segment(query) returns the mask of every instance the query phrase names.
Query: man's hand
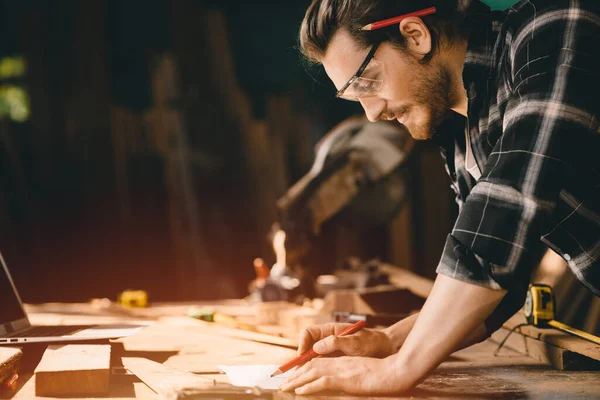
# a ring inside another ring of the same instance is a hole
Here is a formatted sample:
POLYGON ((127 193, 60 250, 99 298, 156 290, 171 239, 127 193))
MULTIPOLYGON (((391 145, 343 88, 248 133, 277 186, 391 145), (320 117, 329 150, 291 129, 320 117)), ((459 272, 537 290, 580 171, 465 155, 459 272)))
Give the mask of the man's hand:
POLYGON ((301 354, 312 348, 318 353, 323 355, 339 351, 349 356, 353 356, 374 357, 379 358, 386 357, 394 353, 394 347, 389 337, 382 331, 367 329, 363 329, 354 334, 346 336, 336 336, 342 330, 351 324, 344 323, 328 323, 328 324, 312 326, 303 330, 300 335, 300 341, 298 353, 301 354))
POLYGON ((396 377, 401 374, 400 370, 394 366, 395 357, 390 357, 383 359, 360 357, 338 357, 336 358, 315 358, 297 369, 279 389, 286 391, 294 390, 296 394, 305 395, 327 390, 332 391, 341 391, 349 394, 362 395, 381 395, 397 393, 407 389, 401 386, 402 380, 396 377))
MULTIPOLYGON (((410 317, 394 325, 392 330, 387 330, 388 334, 376 331, 363 330, 355 335, 364 337, 355 341, 352 345, 339 345, 352 336, 325 339, 325 350, 345 350, 351 353, 365 352, 382 356, 390 352, 388 345, 392 347, 391 353, 399 347, 399 352, 384 359, 360 357, 316 358, 296 370, 281 389, 288 391, 295 390, 299 394, 307 394, 325 390, 342 391, 353 394, 369 395, 392 394, 408 390, 420 382, 451 353, 458 348, 481 340, 485 334, 483 322, 496 307, 507 292, 502 290, 494 290, 464 282, 442 275, 438 275, 433 288, 422 310, 417 317, 410 317), (403 336, 406 327, 414 323, 407 337, 403 336), (377 345, 369 345, 368 340, 381 338, 377 345), (365 349, 360 349, 364 342, 365 349), (329 346, 326 341, 332 342, 329 346)), ((311 344, 344 328, 345 324, 331 324, 310 328, 304 333, 301 350, 309 349, 311 344)), ((320 346, 314 345, 314 350, 322 354, 320 346)))

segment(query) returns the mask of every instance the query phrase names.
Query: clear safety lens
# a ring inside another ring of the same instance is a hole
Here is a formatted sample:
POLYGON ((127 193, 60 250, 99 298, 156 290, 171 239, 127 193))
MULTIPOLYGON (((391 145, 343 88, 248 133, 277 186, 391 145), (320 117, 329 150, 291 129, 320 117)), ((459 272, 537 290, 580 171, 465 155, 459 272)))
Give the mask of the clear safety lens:
POLYGON ((350 84, 343 92, 337 96, 341 98, 352 101, 357 101, 362 97, 366 97, 375 96, 381 89, 383 85, 383 62, 373 59, 372 59, 367 67, 361 76, 352 78, 350 84))

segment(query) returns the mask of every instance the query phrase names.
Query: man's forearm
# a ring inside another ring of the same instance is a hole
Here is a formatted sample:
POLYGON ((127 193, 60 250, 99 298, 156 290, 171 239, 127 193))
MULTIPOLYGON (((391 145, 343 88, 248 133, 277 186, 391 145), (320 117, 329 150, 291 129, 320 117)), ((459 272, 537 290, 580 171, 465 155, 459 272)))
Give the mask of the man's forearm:
POLYGON ((470 344, 479 339, 485 330, 480 327, 486 319, 493 311, 506 293, 502 290, 494 290, 460 281, 440 274, 437 277, 433 288, 419 315, 399 351, 394 357, 400 389, 405 390, 417 384, 426 377, 428 373, 440 364, 445 358, 459 347, 470 344))

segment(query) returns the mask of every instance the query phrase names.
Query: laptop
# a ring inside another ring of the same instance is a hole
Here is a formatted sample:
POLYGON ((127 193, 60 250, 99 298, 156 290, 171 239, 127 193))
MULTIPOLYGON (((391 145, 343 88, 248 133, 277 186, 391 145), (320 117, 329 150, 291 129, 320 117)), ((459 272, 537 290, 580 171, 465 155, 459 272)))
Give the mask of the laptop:
POLYGON ((10 345, 28 343, 44 343, 89 341, 118 338, 131 335, 145 326, 140 324, 112 325, 68 325, 46 326, 32 326, 25 311, 21 300, 2 255, 0 251, 0 260, 1 264, 0 271, 0 345, 10 345))

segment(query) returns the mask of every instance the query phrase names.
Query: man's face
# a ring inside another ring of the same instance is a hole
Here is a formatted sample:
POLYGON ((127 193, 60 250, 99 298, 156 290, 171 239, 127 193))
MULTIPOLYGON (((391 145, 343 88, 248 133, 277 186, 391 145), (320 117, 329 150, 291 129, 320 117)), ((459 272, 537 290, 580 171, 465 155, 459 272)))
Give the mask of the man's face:
MULTIPOLYGON (((450 98, 450 75, 446 67, 436 62, 435 57, 428 65, 420 64, 416 57, 402 53, 388 42, 383 42, 376 52, 373 58, 384 63, 383 86, 376 96, 359 98, 369 120, 374 121, 381 119, 388 120, 396 120, 406 126, 412 136, 416 139, 427 139, 431 137, 434 129, 440 124, 447 115, 451 107, 450 98)), ((340 30, 334 36, 322 61, 325 71, 338 90, 353 76, 369 52, 369 48, 361 49, 346 30, 340 30)))

